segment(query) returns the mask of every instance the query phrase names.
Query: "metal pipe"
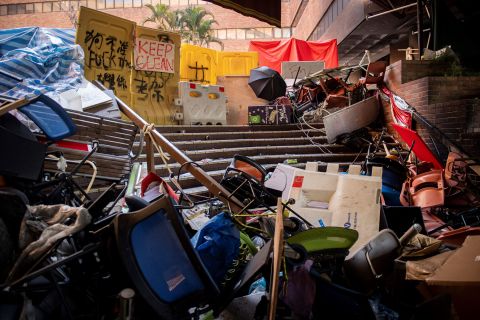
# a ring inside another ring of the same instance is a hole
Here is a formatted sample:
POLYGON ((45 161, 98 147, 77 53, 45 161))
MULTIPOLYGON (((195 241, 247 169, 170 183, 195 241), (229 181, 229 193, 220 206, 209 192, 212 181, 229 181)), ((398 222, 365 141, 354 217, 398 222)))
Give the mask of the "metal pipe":
MULTIPOLYGON (((423 15, 422 0, 417 0, 417 30, 423 30, 423 15)), ((422 32, 418 32, 418 46, 420 59, 420 61, 423 54, 423 36, 422 32)))
POLYGON ((412 3, 407 5, 406 5, 393 9, 389 10, 379 13, 371 15, 366 15, 365 19, 367 20, 373 18, 374 18, 390 13, 394 12, 411 7, 416 6, 417 6, 417 3, 412 3))
MULTIPOLYGON (((428 29, 423 29, 423 32, 427 32, 431 30, 430 28, 426 28, 428 29)), ((418 34, 418 31, 412 31, 412 35, 418 34)))
MULTIPOLYGON (((228 202, 235 214, 242 210, 244 206, 239 200, 232 196, 230 192, 224 188, 201 168, 192 164, 193 161, 161 134, 159 132, 155 127, 152 131, 153 140, 166 152, 170 155, 189 172, 216 197, 228 202)), ((124 102, 122 100, 115 96, 119 108, 134 124, 140 128, 143 128, 149 124, 124 102)), ((107 90, 100 82, 96 81, 94 82, 101 90, 107 90)))

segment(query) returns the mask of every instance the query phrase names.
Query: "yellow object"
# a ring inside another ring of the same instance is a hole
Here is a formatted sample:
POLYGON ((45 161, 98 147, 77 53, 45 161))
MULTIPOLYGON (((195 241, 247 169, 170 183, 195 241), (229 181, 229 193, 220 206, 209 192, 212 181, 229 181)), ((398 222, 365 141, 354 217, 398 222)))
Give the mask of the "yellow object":
POLYGON ((249 75, 252 68, 258 67, 258 52, 224 52, 192 45, 188 44, 182 44, 181 49, 180 76, 181 81, 190 81, 213 85, 217 83, 217 77, 226 75, 230 76, 235 75, 239 76, 244 75, 249 75))
POLYGON ((190 93, 189 91, 189 96, 192 97, 201 97, 202 95, 200 92, 196 91, 191 91, 190 93))
POLYGON ((219 95, 215 93, 209 93, 208 96, 209 99, 215 100, 219 98, 219 95))
POLYGON ((220 51, 217 53, 218 59, 217 76, 234 76, 249 75, 251 69, 258 67, 258 52, 226 52, 220 51))
POLYGON ((85 76, 89 81, 100 80, 108 89, 112 89, 119 98, 129 105, 147 121, 157 124, 175 124, 174 117, 176 109, 174 105, 174 100, 178 95, 177 91, 180 71, 180 34, 137 26, 134 22, 81 6, 79 18, 79 26, 77 30, 76 43, 80 45, 85 53, 85 76), (174 45, 173 73, 134 70, 134 55, 133 51, 135 38, 141 38, 170 43, 174 45))

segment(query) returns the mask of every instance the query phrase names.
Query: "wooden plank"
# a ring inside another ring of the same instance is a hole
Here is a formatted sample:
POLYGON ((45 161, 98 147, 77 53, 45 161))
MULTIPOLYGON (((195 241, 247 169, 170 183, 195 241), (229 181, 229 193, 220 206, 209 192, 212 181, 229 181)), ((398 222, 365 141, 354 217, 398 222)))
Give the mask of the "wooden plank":
POLYGON ((273 258, 272 271, 270 283, 270 289, 269 320, 275 320, 276 308, 278 299, 279 281, 279 274, 281 269, 281 265, 283 258, 284 241, 283 240, 283 206, 280 198, 278 198, 277 203, 277 208, 275 225, 275 229, 273 243, 273 258))
POLYGON ((147 168, 148 172, 155 173, 155 159, 154 146, 149 136, 145 136, 145 146, 146 152, 147 168))
POLYGON ((67 113, 73 118, 91 119, 89 120, 91 121, 95 121, 100 122, 100 120, 104 123, 115 125, 118 125, 126 127, 130 126, 131 127, 135 127, 134 123, 130 121, 125 121, 125 120, 109 118, 103 117, 90 113, 83 112, 71 110, 67 110, 67 113))

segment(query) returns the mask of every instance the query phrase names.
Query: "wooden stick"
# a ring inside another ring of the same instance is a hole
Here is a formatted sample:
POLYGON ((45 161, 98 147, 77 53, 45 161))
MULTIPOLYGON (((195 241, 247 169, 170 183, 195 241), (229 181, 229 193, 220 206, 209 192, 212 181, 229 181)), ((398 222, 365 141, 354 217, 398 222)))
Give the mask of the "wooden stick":
POLYGON ((278 298, 279 276, 280 269, 283 256, 283 231, 283 205, 280 197, 277 201, 277 207, 273 247, 273 263, 271 279, 270 286, 270 295, 269 316, 269 320, 274 320, 275 318, 277 302, 278 298))
POLYGON ((29 100, 25 98, 22 98, 22 99, 9 103, 4 106, 0 107, 0 116, 1 116, 12 110, 14 110, 21 107, 25 105, 29 102, 29 100))

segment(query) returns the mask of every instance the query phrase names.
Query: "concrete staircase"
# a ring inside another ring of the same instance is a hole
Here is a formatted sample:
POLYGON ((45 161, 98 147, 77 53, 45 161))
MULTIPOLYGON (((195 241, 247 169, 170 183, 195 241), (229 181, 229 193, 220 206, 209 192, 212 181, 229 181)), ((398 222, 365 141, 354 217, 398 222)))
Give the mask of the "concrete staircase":
MULTIPOLYGON (((296 159, 295 166, 303 167, 307 161, 318 161, 320 167, 326 167, 326 163, 339 163, 342 168, 353 162, 360 163, 365 159, 367 149, 360 153, 356 150, 351 150, 344 146, 335 144, 328 144, 323 130, 323 124, 314 124, 311 128, 294 124, 288 125, 268 125, 246 126, 229 125, 225 126, 162 126, 156 127, 164 136, 181 150, 191 159, 199 164, 207 173, 218 181, 222 178, 224 172, 235 154, 247 156, 256 161, 267 169, 274 168, 277 164, 290 159, 296 159)), ((183 170, 180 176, 180 183, 187 193, 201 193, 206 190, 188 173, 183 170)), ((155 166, 157 174, 162 177, 168 177, 168 170, 157 153, 155 159, 155 166)), ((180 165, 170 159, 169 168, 177 175, 180 165)), ((145 152, 136 161, 146 161, 145 152)))

